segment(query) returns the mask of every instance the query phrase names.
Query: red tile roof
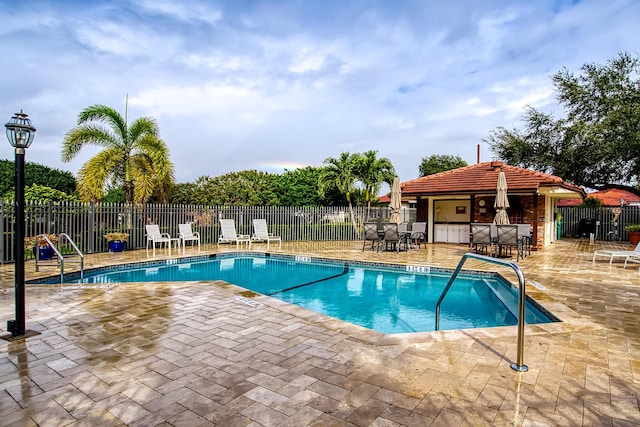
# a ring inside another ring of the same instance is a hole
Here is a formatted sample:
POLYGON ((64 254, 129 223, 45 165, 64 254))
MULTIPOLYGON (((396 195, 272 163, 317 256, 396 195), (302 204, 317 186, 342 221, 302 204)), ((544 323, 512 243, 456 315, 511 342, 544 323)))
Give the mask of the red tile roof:
POLYGON ((506 174, 508 193, 533 193, 544 187, 559 187, 585 195, 581 187, 565 183, 560 177, 505 164, 501 162, 484 162, 431 175, 405 182, 401 185, 402 195, 443 195, 488 193, 495 192, 498 175, 501 169, 506 174))
MULTIPOLYGON (((616 207, 620 207, 620 200, 623 199, 625 205, 631 203, 636 204, 640 204, 640 196, 626 190, 614 188, 607 189, 588 194, 587 198, 595 198, 600 200, 603 206, 616 207)), ((558 202, 558 206, 563 206, 563 207, 580 205, 583 200, 573 199, 563 200, 558 202)))
MULTIPOLYGON (((389 204, 391 199, 390 194, 392 193, 388 193, 384 195, 383 195, 378 198, 377 202, 381 204, 389 204)), ((416 202, 415 197, 401 197, 401 201, 409 203, 410 202, 416 202)))
POLYGON ((557 205, 559 207, 569 207, 578 206, 582 204, 583 203, 583 199, 560 199, 562 200, 558 200, 557 205))

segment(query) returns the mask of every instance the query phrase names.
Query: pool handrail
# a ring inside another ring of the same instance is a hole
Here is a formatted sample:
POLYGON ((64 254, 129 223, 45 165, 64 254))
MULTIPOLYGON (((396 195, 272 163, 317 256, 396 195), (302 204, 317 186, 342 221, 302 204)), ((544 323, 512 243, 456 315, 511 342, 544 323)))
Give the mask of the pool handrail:
MULTIPOLYGON (((40 234, 36 236, 37 242, 41 238, 46 241, 48 245, 54 252, 60 271, 60 283, 64 283, 64 271, 65 257, 49 238, 47 234, 40 234)), ((76 244, 67 233, 60 233, 58 236, 58 243, 61 244, 65 238, 79 257, 79 261, 77 261, 80 265, 80 280, 82 280, 84 271, 84 256, 83 254, 76 244)), ((38 272, 40 262, 39 251, 35 251, 35 271, 38 272)))
POLYGON ((436 304, 435 313, 435 330, 439 331, 440 315, 440 306, 444 298, 461 270, 463 265, 468 258, 472 258, 494 264, 511 267, 517 275, 519 284, 518 330, 517 343, 517 362, 510 365, 511 368, 522 373, 528 371, 528 367, 523 362, 524 332, 525 318, 526 285, 524 275, 517 263, 510 261, 498 259, 483 255, 472 253, 467 253, 462 256, 455 270, 441 294, 436 304))

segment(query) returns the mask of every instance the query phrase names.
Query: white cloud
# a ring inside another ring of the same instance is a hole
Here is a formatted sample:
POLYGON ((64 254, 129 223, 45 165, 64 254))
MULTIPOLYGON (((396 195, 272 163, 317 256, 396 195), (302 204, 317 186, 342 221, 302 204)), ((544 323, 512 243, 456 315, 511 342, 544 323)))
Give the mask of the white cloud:
POLYGON ((170 37, 165 35, 154 33, 143 27, 131 28, 131 26, 123 23, 106 22, 102 23, 98 22, 88 22, 85 24, 79 25, 76 29, 76 33, 79 40, 89 48, 119 56, 130 56, 134 55, 143 56, 149 56, 153 54, 161 55, 164 51, 164 56, 175 49, 177 42, 170 37))
MULTIPOLYGON (((28 160, 75 171, 92 152, 83 152, 72 164, 62 164, 54 153, 84 107, 104 103, 124 112, 124 97, 129 94, 129 117, 150 116, 157 117, 163 137, 169 144, 179 180, 187 181, 201 175, 214 175, 234 170, 291 164, 321 164, 324 159, 344 151, 376 149, 394 163, 401 177, 415 177, 420 159, 433 153, 460 155, 470 162, 475 161, 476 146, 494 127, 518 125, 526 104, 546 111, 558 108, 550 76, 565 66, 575 72, 586 62, 604 63, 622 51, 637 52, 637 20, 640 4, 629 0, 562 2, 547 0, 534 3, 504 0, 395 3, 366 1, 353 3, 280 1, 274 2, 127 0, 100 3, 62 0, 52 7, 47 0, 0 3, 0 44, 11 63, 0 82, 5 120, 21 107, 30 114, 39 133, 28 154, 28 160)), ((0 144, 0 156, 14 158, 7 144, 0 144)), ((483 144, 482 159, 492 157, 483 144)))
POLYGON ((138 0, 136 3, 138 7, 148 12, 162 15, 185 22, 201 22, 213 25, 217 24, 222 19, 222 12, 218 9, 209 7, 209 4, 202 2, 202 3, 193 1, 189 2, 179 2, 171 0, 138 0))
MULTIPOLYGON (((169 85, 143 91, 130 98, 130 104, 162 116, 175 115, 185 116, 194 115, 206 115, 217 121, 224 117, 224 123, 231 123, 226 120, 231 119, 233 124, 236 120, 251 124, 258 124, 263 121, 264 115, 289 108, 278 100, 271 99, 250 88, 230 85, 206 84, 204 85, 169 85)), ((226 126, 223 122, 222 126, 226 126)))

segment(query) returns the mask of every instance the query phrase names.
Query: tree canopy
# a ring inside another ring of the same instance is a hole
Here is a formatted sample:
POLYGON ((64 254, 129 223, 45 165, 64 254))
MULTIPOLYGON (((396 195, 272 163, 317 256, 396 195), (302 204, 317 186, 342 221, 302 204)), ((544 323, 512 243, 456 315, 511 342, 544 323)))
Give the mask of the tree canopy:
POLYGON ((276 192, 276 179, 274 175, 254 170, 247 170, 225 174, 215 177, 201 176, 193 183, 184 183, 174 186, 170 198, 171 203, 215 205, 266 206, 278 205, 278 198, 276 192))
POLYGON ((25 200, 34 201, 51 201, 55 202, 68 201, 77 201, 78 199, 75 194, 69 194, 49 187, 36 184, 31 184, 33 185, 25 187, 25 200))
POLYGON ((78 189, 81 199, 85 201, 101 201, 107 189, 119 186, 124 188, 126 202, 144 203, 155 193, 161 195, 161 201, 166 201, 171 186, 174 182, 174 169, 169 157, 169 149, 159 136, 159 130, 155 120, 148 117, 142 117, 135 120, 130 124, 114 109, 104 105, 89 106, 79 114, 77 126, 67 133, 63 142, 62 160, 66 162, 72 160, 86 145, 93 145, 103 149, 83 165, 78 174, 78 189))
POLYGON ((370 208, 372 200, 376 200, 383 184, 386 183, 391 186, 395 176, 395 170, 391 162, 388 158, 378 158, 376 150, 370 150, 362 154, 356 155, 355 160, 356 164, 355 166, 356 178, 362 184, 364 197, 368 208, 370 208))
POLYGON ((287 170, 282 174, 278 175, 277 180, 277 188, 276 192, 281 206, 337 206, 345 204, 344 196, 339 192, 335 186, 327 186, 321 194, 319 190, 319 181, 324 168, 311 166, 291 170, 287 170))
POLYGON ((441 172, 467 166, 467 162, 458 156, 448 155, 432 155, 428 157, 423 157, 419 169, 419 177, 430 175, 441 172))
POLYGON ((613 183, 637 185, 640 173, 640 55, 632 56, 626 53, 621 53, 605 65, 584 64, 577 76, 565 68, 552 76, 558 101, 565 111, 565 116, 556 120, 551 114, 528 107, 523 118, 525 130, 497 128, 486 139, 493 153, 508 163, 557 175, 570 182, 592 188, 604 188, 613 183))
POLYGON ((345 205, 343 195, 334 187, 328 186, 321 196, 319 189, 319 180, 325 168, 308 166, 303 168, 288 170, 281 174, 274 174, 252 170, 228 173, 217 177, 202 176, 192 183, 180 183, 173 186, 170 198, 170 203, 183 204, 227 205, 234 204, 256 206, 260 205, 283 206, 320 206, 345 205))
MULTIPOLYGON (((76 189, 76 182, 73 173, 52 168, 39 164, 26 161, 25 164, 25 186, 29 187, 35 184, 53 189, 70 195, 74 193, 76 189)), ((15 191, 15 165, 13 161, 5 160, 0 160, 0 194, 6 195, 9 192, 15 191)))
POLYGON ((273 206, 278 205, 278 199, 275 190, 275 181, 273 175, 267 173, 254 170, 244 170, 246 171, 234 172, 212 178, 206 177, 201 177, 196 180, 196 184, 200 189, 201 204, 225 205, 254 206, 273 206))
POLYGON ((323 195, 327 188, 334 187, 338 189, 346 198, 349 210, 351 221, 355 228, 355 220, 351 195, 356 189, 357 174, 356 169, 359 156, 348 152, 342 152, 338 158, 329 157, 324 160, 325 168, 320 178, 319 183, 320 194, 323 195))

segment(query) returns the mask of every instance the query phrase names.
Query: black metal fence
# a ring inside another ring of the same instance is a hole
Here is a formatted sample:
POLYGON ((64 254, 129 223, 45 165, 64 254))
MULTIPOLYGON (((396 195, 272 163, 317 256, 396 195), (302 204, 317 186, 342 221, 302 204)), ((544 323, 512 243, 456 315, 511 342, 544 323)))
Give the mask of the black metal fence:
MULTIPOLYGON (((389 208, 354 208, 355 228, 353 227, 347 207, 275 207, 179 205, 155 204, 136 205, 124 204, 90 204, 74 202, 27 202, 25 206, 25 236, 66 233, 76 242, 83 253, 107 252, 107 242, 103 235, 113 232, 128 232, 127 248, 144 248, 146 244, 145 224, 158 224, 161 231, 178 238, 178 224, 191 223, 193 231, 199 231, 202 244, 217 242, 219 231, 218 220, 222 218, 234 218, 238 234, 253 234, 252 218, 263 218, 267 220, 269 231, 282 237, 283 241, 333 241, 356 240, 360 238, 361 225, 366 220, 383 220, 390 217, 389 208)), ((14 202, 0 202, 0 262, 13 262, 14 229, 15 225, 14 202)), ((401 209, 401 216, 404 222, 415 222, 415 209, 401 209)))
POLYGON ((625 230, 625 226, 632 224, 640 224, 640 206, 625 206, 623 207, 606 207, 594 208, 570 207, 558 208, 558 212, 562 215, 562 219, 560 227, 560 237, 584 237, 589 238, 592 233, 596 240, 628 240, 628 234, 625 230))

